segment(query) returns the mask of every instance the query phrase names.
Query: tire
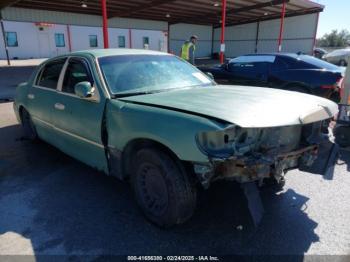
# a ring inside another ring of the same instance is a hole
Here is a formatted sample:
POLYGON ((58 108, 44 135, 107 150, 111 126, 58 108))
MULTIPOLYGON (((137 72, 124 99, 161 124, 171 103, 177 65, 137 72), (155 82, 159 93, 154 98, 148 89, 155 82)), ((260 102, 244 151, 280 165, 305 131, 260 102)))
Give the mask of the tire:
POLYGON ((138 151, 134 159, 135 166, 131 176, 131 181, 137 203, 142 210, 147 219, 160 227, 169 227, 183 223, 189 219, 195 211, 197 199, 197 192, 194 184, 182 165, 160 150, 152 148, 146 148, 138 151))
POLYGON ((348 126, 337 126, 334 130, 335 141, 340 147, 345 148, 350 146, 350 127, 348 126))
POLYGON ((36 140, 38 138, 37 134, 36 129, 33 123, 30 115, 26 109, 22 109, 21 114, 22 126, 24 130, 25 136, 25 138, 32 140, 36 140))
POLYGON ((340 60, 339 62, 339 66, 345 67, 346 65, 347 67, 347 62, 344 60, 340 60))

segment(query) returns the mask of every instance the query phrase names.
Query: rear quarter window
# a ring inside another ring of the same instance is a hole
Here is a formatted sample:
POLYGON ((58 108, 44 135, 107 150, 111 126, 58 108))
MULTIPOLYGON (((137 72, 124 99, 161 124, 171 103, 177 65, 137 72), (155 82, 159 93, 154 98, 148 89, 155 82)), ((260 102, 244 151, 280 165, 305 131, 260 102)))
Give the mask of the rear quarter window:
POLYGON ((336 71, 340 68, 336 66, 320 59, 311 56, 305 55, 299 55, 295 60, 292 67, 295 69, 324 69, 332 71, 336 71))

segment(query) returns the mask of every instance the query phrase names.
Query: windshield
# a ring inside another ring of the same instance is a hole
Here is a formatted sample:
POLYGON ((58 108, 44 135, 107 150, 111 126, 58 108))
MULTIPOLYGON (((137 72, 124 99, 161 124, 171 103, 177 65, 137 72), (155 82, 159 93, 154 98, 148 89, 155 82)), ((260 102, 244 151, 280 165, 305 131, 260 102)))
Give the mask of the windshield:
POLYGON ((170 89, 196 86, 201 87, 201 86, 214 85, 214 82, 208 77, 193 66, 174 56, 164 55, 121 55, 119 56, 115 56, 103 57, 98 59, 103 76, 112 94, 119 95, 134 95, 140 93, 149 93, 165 91, 170 89))

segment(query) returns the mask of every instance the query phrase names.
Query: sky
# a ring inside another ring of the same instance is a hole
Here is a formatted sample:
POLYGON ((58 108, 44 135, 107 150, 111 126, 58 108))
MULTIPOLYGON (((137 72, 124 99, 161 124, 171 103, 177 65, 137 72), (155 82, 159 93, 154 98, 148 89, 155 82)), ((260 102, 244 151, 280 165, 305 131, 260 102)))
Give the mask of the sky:
POLYGON ((320 37, 334 29, 343 30, 341 29, 346 29, 350 32, 350 0, 313 0, 313 1, 326 6, 324 10, 320 15, 317 36, 320 37))

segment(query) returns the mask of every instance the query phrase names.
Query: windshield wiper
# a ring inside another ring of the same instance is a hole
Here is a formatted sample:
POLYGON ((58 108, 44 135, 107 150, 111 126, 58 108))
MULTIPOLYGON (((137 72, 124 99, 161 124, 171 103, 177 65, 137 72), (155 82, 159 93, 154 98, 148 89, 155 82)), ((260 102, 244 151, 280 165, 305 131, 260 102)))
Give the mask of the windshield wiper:
POLYGON ((124 97, 133 96, 149 94, 157 93, 162 92, 167 90, 165 89, 161 90, 144 91, 132 92, 118 94, 114 94, 113 97, 114 98, 120 98, 124 97))
POLYGON ((153 93, 149 91, 143 91, 141 92, 133 92, 121 94, 115 94, 114 93, 113 98, 121 98, 130 96, 143 95, 153 93))

